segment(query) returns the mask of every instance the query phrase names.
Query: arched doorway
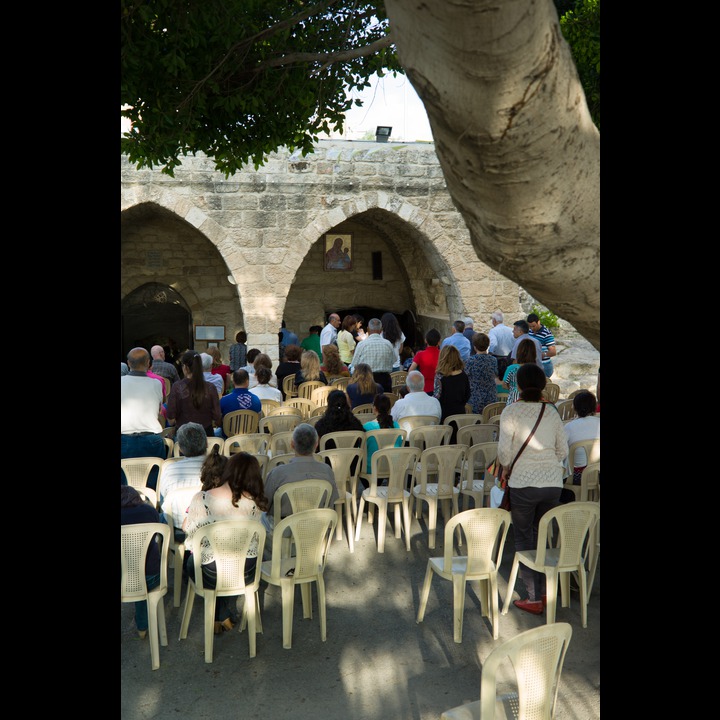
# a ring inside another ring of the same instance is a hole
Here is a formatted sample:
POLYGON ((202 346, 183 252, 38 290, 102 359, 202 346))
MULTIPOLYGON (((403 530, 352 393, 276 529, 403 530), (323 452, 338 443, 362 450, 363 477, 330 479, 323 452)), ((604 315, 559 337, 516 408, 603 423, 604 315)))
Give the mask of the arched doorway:
POLYGON ((156 344, 170 347, 174 355, 191 346, 192 328, 192 318, 189 306, 182 296, 170 286, 158 283, 146 283, 128 294, 121 303, 121 359, 124 361, 130 349, 141 346, 149 349, 156 344))

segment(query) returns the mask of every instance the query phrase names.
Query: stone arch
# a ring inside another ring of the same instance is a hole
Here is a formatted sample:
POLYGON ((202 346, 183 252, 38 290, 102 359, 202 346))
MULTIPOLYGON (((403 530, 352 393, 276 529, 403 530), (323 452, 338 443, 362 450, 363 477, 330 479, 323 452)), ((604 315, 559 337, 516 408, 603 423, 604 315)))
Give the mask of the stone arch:
MULTIPOLYGON (((211 324, 225 326, 225 341, 218 344, 225 360, 237 330, 243 329, 243 318, 238 287, 232 282, 226 260, 214 242, 195 224, 180 216, 172 210, 153 201, 144 201, 121 211, 121 258, 122 262, 121 299, 127 298, 130 294, 149 283, 155 283, 178 295, 186 307, 189 316, 190 332, 185 343, 181 343, 180 352, 191 346, 205 351, 208 342, 194 340, 193 325, 211 324)), ((168 335, 162 330, 163 314, 156 312, 159 306, 153 304, 151 318, 156 324, 156 329, 147 335, 168 335)), ((123 343, 129 340, 123 329, 123 343)), ((207 228, 207 223, 200 223, 201 228, 207 228)))

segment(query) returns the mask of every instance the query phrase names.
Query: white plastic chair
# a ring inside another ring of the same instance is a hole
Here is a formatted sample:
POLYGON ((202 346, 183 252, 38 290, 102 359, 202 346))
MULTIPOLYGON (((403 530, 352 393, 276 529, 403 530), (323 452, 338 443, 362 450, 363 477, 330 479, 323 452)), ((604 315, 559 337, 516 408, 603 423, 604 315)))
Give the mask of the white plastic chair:
POLYGON ((567 623, 552 623, 522 632, 493 649, 482 663, 479 700, 452 708, 442 713, 441 720, 497 720, 501 718, 512 718, 516 720, 554 720, 560 678, 566 653, 572 634, 572 627, 567 623), (504 681, 508 671, 512 672, 516 691, 498 695, 498 689, 507 685, 504 681))
MULTIPOLYGON (((261 419, 258 427, 258 431, 268 433, 273 435, 279 432, 293 431, 295 427, 303 421, 300 410, 296 408, 286 408, 293 411, 289 413, 275 414, 271 414, 261 419)), ((283 410, 282 406, 279 410, 283 410)))
POLYGON ((160 668, 159 645, 167 646, 168 642, 163 599, 168 590, 167 566, 168 562, 169 540, 172 534, 171 528, 163 522, 121 525, 121 603, 146 601, 148 610, 148 630, 150 645, 152 670, 160 668), (151 542, 155 542, 156 535, 161 536, 160 559, 160 581, 158 587, 148 590, 145 574, 146 557, 151 542))
POLYGON ((223 446, 221 450, 222 454, 228 457, 238 452, 246 452, 252 454, 267 454, 267 450, 270 440, 270 436, 266 433, 257 432, 257 433, 238 434, 231 436, 224 440, 223 446))
POLYGON ((506 401, 499 401, 494 403, 490 403, 483 408, 482 416, 482 420, 483 424, 489 423, 493 417, 501 414, 506 405, 506 401))
POLYGON ((331 508, 317 508, 298 512, 288 516, 274 527, 272 546, 272 559, 262 563, 261 577, 268 583, 281 588, 282 604, 283 648, 288 649, 292 648, 292 638, 295 586, 300 584, 304 618, 312 620, 312 600, 310 583, 315 582, 317 587, 317 597, 320 620, 321 641, 325 642, 327 638, 326 601, 324 574, 328 550, 337 522, 337 512, 331 508), (283 536, 290 533, 295 551, 294 557, 284 552, 283 536))
POLYGON ((409 434, 411 430, 418 427, 430 425, 436 425, 440 423, 440 419, 432 415, 410 415, 402 418, 397 421, 400 427, 405 430, 409 434))
POLYGON ((182 617, 179 639, 186 639, 196 594, 204 599, 204 646, 206 663, 213 663, 214 623, 216 600, 217 596, 244 596, 245 600, 242 615, 241 632, 247 623, 249 643, 249 657, 256 657, 256 632, 263 632, 258 609, 258 599, 261 571, 261 563, 266 537, 265 527, 259 520, 252 518, 238 518, 212 522, 196 531, 192 539, 192 556, 194 565, 195 581, 189 576, 185 603, 182 617), (212 547, 217 575, 215 588, 204 587, 201 560, 201 540, 206 537, 212 547), (244 572, 249 549, 256 536, 258 547, 257 561, 253 577, 246 583, 244 572))
POLYGON ((461 480, 459 486, 461 498, 465 497, 465 504, 469 504, 469 498, 473 499, 475 508, 489 505, 490 492, 496 479, 484 471, 487 467, 497 456, 498 441, 494 442, 481 442, 471 445, 467 451, 462 466, 461 480))
POLYGON ((121 459, 121 468, 125 474, 128 485, 132 486, 138 490, 143 490, 147 485, 147 481, 153 468, 158 468, 158 481, 161 467, 164 461, 161 457, 145 457, 125 458, 121 459))
POLYGON ((376 505, 378 510, 377 551, 384 554, 385 532, 388 517, 388 505, 395 505, 395 537, 400 539, 401 525, 404 525, 406 550, 410 552, 410 492, 405 489, 405 478, 409 473, 413 482, 416 463, 420 453, 416 447, 389 447, 375 451, 371 459, 371 473, 369 477, 369 487, 363 490, 358 508, 355 541, 359 541, 364 507, 368 503, 368 521, 372 526, 373 520, 372 505, 376 505), (383 478, 387 478, 387 485, 379 485, 383 478), (400 516, 402 510, 402 524, 400 516))
POLYGON ((347 537, 350 552, 354 553, 354 530, 357 513, 357 489, 360 471, 365 460, 365 453, 363 448, 340 447, 332 449, 322 450, 317 454, 324 459, 328 459, 332 468, 339 494, 335 504, 338 517, 337 528, 337 540, 342 540, 343 529, 342 518, 343 507, 345 512, 347 537), (355 460, 355 470, 351 469, 355 460))
POLYGON ((498 639, 499 608, 497 576, 503 553, 503 549, 511 521, 510 512, 499 508, 478 508, 460 512, 447 521, 444 532, 444 555, 440 557, 429 557, 421 594, 416 623, 423 622, 432 580, 434 574, 453 583, 453 617, 454 639, 456 643, 462 643, 462 634, 466 584, 472 581, 478 581, 480 586, 481 614, 489 618, 494 639, 498 639), (453 555, 453 535, 459 526, 463 534, 467 550, 465 555, 453 555))
MULTIPOLYGON (((461 466, 468 448, 466 445, 431 446, 422 451, 418 463, 420 467, 419 479, 412 487, 412 493, 415 503, 415 515, 420 520, 422 513, 422 500, 428 504, 428 548, 433 549, 435 544, 438 504, 442 503, 444 519, 446 523, 451 517, 459 512, 458 502, 460 491, 455 485, 456 467, 461 466), (429 478, 435 478, 435 482, 431 482, 429 478)), ((457 542, 462 542, 459 536, 457 542)))
POLYGON ((590 543, 585 542, 600 517, 600 503, 575 501, 548 510, 541 518, 538 527, 538 539, 536 549, 515 552, 502 613, 507 614, 514 590, 520 563, 536 571, 546 574, 547 600, 546 612, 548 624, 555 622, 558 589, 560 585, 562 607, 570 607, 570 574, 575 574, 579 581, 582 627, 587 628, 587 605, 588 601, 586 561, 590 543), (558 534, 557 547, 548 547, 549 527, 554 520, 557 524, 558 534))
POLYGON ((498 440, 499 432, 499 427, 497 423, 480 423, 476 424, 460 427, 458 431, 456 440, 457 444, 465 444, 470 446, 477 443, 484 442, 493 442, 498 440))
POLYGON ((184 541, 178 542, 175 538, 175 532, 173 514, 171 507, 173 503, 173 496, 179 494, 183 496, 183 504, 187 503, 188 506, 194 494, 201 491, 202 487, 201 483, 189 488, 180 488, 172 491, 164 498, 167 502, 168 509, 164 513, 169 526, 172 530, 169 542, 169 552, 173 559, 173 607, 179 607, 181 603, 183 571, 184 554, 186 546, 184 541))

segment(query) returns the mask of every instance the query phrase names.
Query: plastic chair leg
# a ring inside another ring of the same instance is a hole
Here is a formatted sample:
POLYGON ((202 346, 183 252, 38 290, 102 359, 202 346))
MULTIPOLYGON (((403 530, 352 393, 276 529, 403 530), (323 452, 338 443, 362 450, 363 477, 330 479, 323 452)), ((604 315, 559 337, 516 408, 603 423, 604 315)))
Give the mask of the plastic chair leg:
POLYGON ((280 583, 281 587, 282 607, 283 641, 283 649, 291 649, 292 645, 292 629, 293 619, 295 586, 292 578, 281 578, 280 583))
POLYGON ((204 588, 204 628, 205 636, 204 640, 205 654, 205 663, 213 663, 214 629, 215 605, 215 594, 204 588))
POLYGON ((190 619, 192 612, 195 596, 196 595, 194 583, 192 580, 188 580, 188 586, 186 596, 185 604, 182 617, 179 639, 186 639, 188 631, 190 619))
POLYGON ((316 579, 320 625, 321 637, 321 641, 325 642, 327 638, 327 631, 326 624, 327 620, 326 615, 326 593, 323 574, 319 573, 316 579))
POLYGON ((452 577, 453 587, 453 616, 454 638, 454 643, 462 643, 462 638, 464 608, 466 584, 466 578, 465 574, 453 573, 452 577))
POLYGON ((427 567, 423 584, 421 591, 416 623, 419 623, 423 621, 429 596, 433 573, 431 562, 428 561, 427 567))
MULTIPOLYGON (((502 610, 502 615, 507 614, 514 590, 519 568, 519 561, 516 554, 513 561, 505 598, 502 610)), ((548 593, 548 602, 550 601, 550 597, 548 593)))

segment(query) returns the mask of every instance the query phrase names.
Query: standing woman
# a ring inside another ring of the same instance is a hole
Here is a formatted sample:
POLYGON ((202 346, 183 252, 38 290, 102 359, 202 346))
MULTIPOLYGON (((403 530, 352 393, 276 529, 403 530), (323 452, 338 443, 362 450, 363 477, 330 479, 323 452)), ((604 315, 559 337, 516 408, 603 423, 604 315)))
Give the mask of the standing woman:
POLYGON ((469 378, 471 390, 470 403, 472 407, 472 413, 481 414, 485 406, 498 401, 497 390, 497 385, 500 381, 498 377, 498 366, 496 357, 488 353, 490 338, 484 333, 473 333, 472 342, 476 354, 472 354, 465 365, 465 371, 469 378))
POLYGON ((354 315, 346 315, 343 320, 337 338, 337 347, 339 351, 340 358, 342 362, 349 366, 352 362, 353 355, 356 345, 353 333, 357 325, 354 315))
MULTIPOLYGON (((248 517, 260 520, 260 513, 268 508, 259 461, 247 452, 238 452, 229 458, 220 477, 220 485, 197 493, 191 500, 183 527, 187 535, 186 545, 193 550, 187 555, 185 567, 189 576, 195 581, 193 553, 201 553, 201 560, 204 586, 210 588, 216 587, 217 571, 212 547, 207 540, 196 542, 202 535, 202 528, 217 521, 248 517)), ((232 630, 237 619, 235 615, 237 596, 216 596, 214 634, 232 630)), ((250 579, 255 571, 258 555, 258 538, 254 536, 249 548, 245 564, 245 580, 250 579)))
POLYGON ((388 340, 393 346, 395 356, 392 371, 397 371, 402 368, 400 356, 404 342, 406 338, 401 329, 396 317, 393 313, 387 312, 382 315, 381 320, 383 329, 380 337, 388 340))
MULTIPOLYGON (((543 370, 534 362, 527 362, 517 369, 517 380, 520 391, 520 399, 503 409, 500 419, 498 445, 498 460, 503 468, 503 478, 507 478, 508 470, 539 418, 539 423, 532 437, 515 463, 505 491, 510 493, 512 524, 516 551, 536 549, 539 520, 546 512, 559 504, 563 484, 564 468, 563 463, 568 454, 568 445, 562 420, 552 404, 543 402, 542 395, 547 379, 543 370)), ((515 600, 513 604, 520 609, 536 615, 542 614, 545 603, 545 576, 520 563, 519 576, 528 591, 527 599, 515 600)))
POLYGON ((241 330, 236 333, 234 344, 230 346, 229 353, 229 365, 232 372, 241 368, 246 364, 247 344, 246 346, 247 336, 246 332, 241 330))
MULTIPOLYGON (((341 361, 337 345, 331 344, 322 346, 322 354, 323 362, 320 369, 326 376, 329 382, 338 377, 350 377, 350 372, 348 366, 341 361)), ((354 348, 354 340, 353 342, 353 350, 354 348)))
POLYGON ((210 438, 214 436, 213 426, 222 428, 222 417, 217 389, 204 379, 201 359, 199 354, 193 350, 188 350, 182 356, 182 367, 184 378, 176 382, 172 385, 167 404, 167 421, 170 426, 180 427, 188 422, 195 422, 201 424, 210 438))
MULTIPOLYGON (((470 401, 471 391, 469 379, 464 370, 464 364, 457 348, 452 345, 448 345, 441 349, 436 370, 433 395, 440 401, 442 414, 440 422, 444 423, 449 415, 466 413, 465 405, 470 401)), ((455 444, 457 431, 454 429, 450 442, 455 444)))

